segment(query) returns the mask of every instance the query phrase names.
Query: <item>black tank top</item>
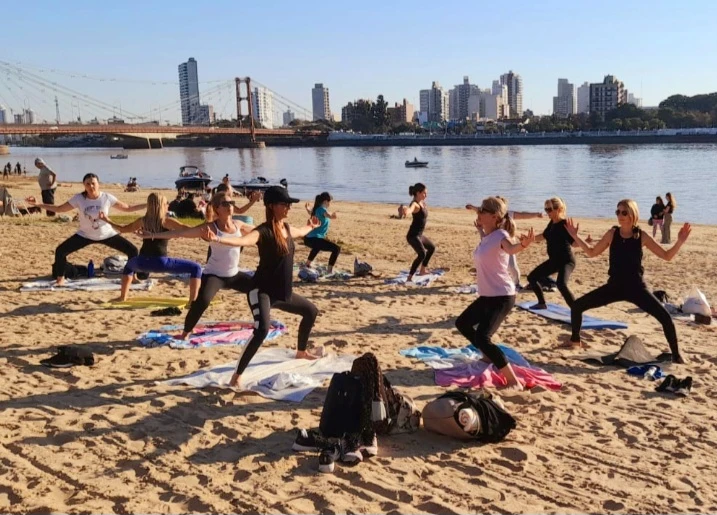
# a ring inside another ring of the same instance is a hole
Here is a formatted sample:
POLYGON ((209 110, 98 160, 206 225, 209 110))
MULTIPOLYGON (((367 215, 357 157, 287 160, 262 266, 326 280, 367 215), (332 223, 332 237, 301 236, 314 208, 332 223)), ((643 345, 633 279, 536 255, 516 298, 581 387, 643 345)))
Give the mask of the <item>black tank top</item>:
MULTIPOLYGON (((139 252, 139 255, 145 257, 166 257, 168 253, 168 240, 158 239, 153 240, 151 239, 144 239, 142 246, 139 252)), ((167 231, 163 226, 161 232, 165 232, 167 231)))
POLYGON ((288 253, 283 256, 279 255, 276 245, 272 224, 264 222, 255 229, 259 232, 259 239, 257 243, 259 254, 259 264, 254 276, 252 289, 257 289, 261 292, 268 294, 272 300, 288 301, 292 294, 293 268, 295 246, 290 233, 289 225, 285 224, 287 236, 288 253))
POLYGON ((428 214, 427 209, 424 204, 422 207, 419 203, 420 209, 418 212, 412 213, 412 222, 409 228, 408 232, 407 237, 414 236, 418 236, 422 234, 425 228, 428 214))
POLYGON ((614 232, 610 248, 609 282, 622 282, 631 283, 642 282, 644 270, 642 263, 643 255, 641 237, 641 230, 638 228, 633 229, 633 235, 627 238, 623 238, 620 234, 619 227, 615 226, 613 228, 614 232))

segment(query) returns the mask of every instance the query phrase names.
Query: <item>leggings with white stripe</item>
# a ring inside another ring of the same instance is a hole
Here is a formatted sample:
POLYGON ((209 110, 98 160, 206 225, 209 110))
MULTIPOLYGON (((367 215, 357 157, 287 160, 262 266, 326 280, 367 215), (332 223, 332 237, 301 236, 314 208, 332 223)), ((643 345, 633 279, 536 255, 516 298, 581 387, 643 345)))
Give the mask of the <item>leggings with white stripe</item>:
POLYGON ((270 317, 271 307, 290 313, 302 316, 298 331, 298 351, 305 351, 307 346, 309 337, 318 313, 316 306, 305 298, 293 292, 288 301, 273 300, 268 294, 255 289, 248 293, 249 304, 254 318, 254 331, 251 339, 246 345, 237 367, 237 374, 241 375, 247 367, 268 334, 270 326, 270 317))

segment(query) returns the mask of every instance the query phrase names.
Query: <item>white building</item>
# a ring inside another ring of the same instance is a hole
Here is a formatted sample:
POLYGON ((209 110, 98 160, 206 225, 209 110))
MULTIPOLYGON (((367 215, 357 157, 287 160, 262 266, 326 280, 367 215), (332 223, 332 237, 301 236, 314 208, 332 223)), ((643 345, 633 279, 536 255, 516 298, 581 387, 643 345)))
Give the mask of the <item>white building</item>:
POLYGON ((481 93, 479 87, 470 83, 468 76, 463 76, 463 83, 455 86, 449 95, 449 111, 451 120, 464 120, 469 118, 470 114, 468 106, 468 98, 472 95, 481 93))
POLYGON ((444 91, 438 82, 434 81, 430 90, 420 90, 420 111, 426 113, 430 122, 442 122, 447 120, 449 115, 449 96, 448 92, 444 91))
POLYGON ((500 84, 507 86, 508 102, 510 110, 510 117, 521 117, 523 113, 523 84, 521 76, 510 70, 509 72, 500 76, 500 84))
POLYGON ((25 124, 34 124, 35 122, 35 112, 31 109, 24 109, 23 112, 23 119, 25 124))
POLYGON ((183 125, 190 125, 197 124, 200 119, 200 105, 198 73, 197 62, 194 58, 190 57, 187 62, 181 63, 178 67, 181 108, 182 122, 183 125))
POLYGON ((7 113, 6 107, 0 104, 0 124, 8 124, 7 113))
POLYGON ((312 91, 312 99, 313 121, 322 120, 332 120, 331 114, 329 95, 329 88, 324 87, 322 83, 316 83, 312 91))
POLYGON ((285 126, 289 126, 289 125, 292 121, 296 119, 295 115, 296 114, 292 112, 290 108, 285 112, 283 114, 283 125, 285 126))
POLYGON ((585 81, 582 85, 577 88, 577 113, 589 113, 590 103, 590 86, 589 82, 585 81))
POLYGON ((627 103, 629 103, 634 105, 639 108, 642 108, 642 99, 638 97, 637 97, 632 93, 628 92, 627 97, 627 103))
POLYGON ((568 79, 558 79, 558 83, 557 96, 553 97, 553 114, 560 118, 565 118, 576 113, 576 96, 574 84, 568 82, 568 79))
POLYGON ((272 92, 265 88, 261 87, 255 87, 252 97, 253 103, 253 113, 255 121, 262 125, 266 129, 274 129, 273 100, 273 96, 272 92))

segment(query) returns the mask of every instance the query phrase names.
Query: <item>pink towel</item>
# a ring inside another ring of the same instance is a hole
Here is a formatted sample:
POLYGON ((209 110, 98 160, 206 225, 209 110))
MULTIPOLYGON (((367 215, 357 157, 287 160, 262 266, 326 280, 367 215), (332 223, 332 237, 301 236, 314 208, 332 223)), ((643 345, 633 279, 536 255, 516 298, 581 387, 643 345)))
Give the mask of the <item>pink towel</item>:
MULTIPOLYGON (((493 365, 480 361, 475 361, 461 364, 449 369, 435 369, 435 381, 438 386, 480 387, 502 387, 507 386, 507 381, 493 365)), ((559 390, 562 385, 550 373, 538 368, 528 368, 512 364, 515 375, 526 388, 530 389, 536 386, 541 386, 553 390, 559 390)))

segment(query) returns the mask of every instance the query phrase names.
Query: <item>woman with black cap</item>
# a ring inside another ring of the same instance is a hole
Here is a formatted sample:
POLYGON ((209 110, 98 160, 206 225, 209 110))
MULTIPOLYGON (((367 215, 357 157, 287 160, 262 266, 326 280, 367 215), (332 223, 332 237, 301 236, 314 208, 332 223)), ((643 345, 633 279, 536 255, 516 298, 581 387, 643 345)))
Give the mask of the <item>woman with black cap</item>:
POLYGON ((299 202, 299 199, 290 197, 285 187, 274 186, 267 189, 263 196, 266 209, 266 221, 245 236, 239 237, 218 236, 211 226, 206 226, 203 231, 203 236, 206 240, 237 247, 257 245, 259 253, 259 264, 252 280, 252 285, 248 295, 249 303, 254 317, 255 327, 252 338, 246 345, 229 385, 234 387, 239 385, 242 374, 268 334, 270 323, 271 307, 302 316, 298 332, 298 342, 297 359, 314 359, 318 358, 306 350, 310 333, 319 311, 310 301, 292 292, 294 253, 295 248, 294 239, 303 237, 320 224, 316 218, 309 219, 307 225, 301 228, 292 227, 286 221, 292 204, 299 202))

